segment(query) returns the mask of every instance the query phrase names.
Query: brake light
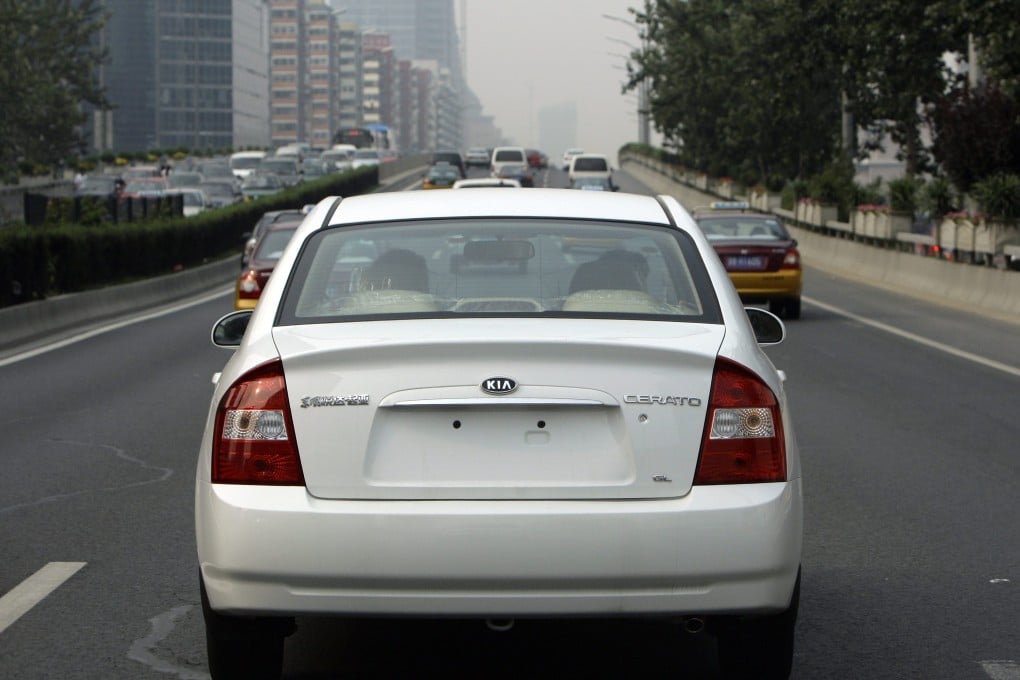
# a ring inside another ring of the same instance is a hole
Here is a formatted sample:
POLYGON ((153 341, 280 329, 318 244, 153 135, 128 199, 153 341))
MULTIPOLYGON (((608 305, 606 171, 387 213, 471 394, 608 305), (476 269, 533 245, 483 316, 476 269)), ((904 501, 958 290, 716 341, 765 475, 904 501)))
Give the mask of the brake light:
POLYGON ((705 430, 694 480, 695 485, 753 483, 784 481, 786 477, 786 458, 781 416, 775 394, 759 377, 746 368, 729 360, 719 358, 716 363, 705 430))
POLYGON ((249 270, 239 278, 236 287, 236 291, 238 299, 259 299, 261 292, 261 287, 258 281, 258 274, 253 270, 249 270))
POLYGON ((294 433, 282 364, 281 360, 274 360, 255 368, 241 377, 228 389, 219 406, 216 416, 215 439, 213 444, 212 481, 216 483, 281 485, 303 485, 304 481, 294 433))
POLYGON ((791 248, 787 250, 780 269, 800 269, 800 258, 798 250, 795 248, 791 248))

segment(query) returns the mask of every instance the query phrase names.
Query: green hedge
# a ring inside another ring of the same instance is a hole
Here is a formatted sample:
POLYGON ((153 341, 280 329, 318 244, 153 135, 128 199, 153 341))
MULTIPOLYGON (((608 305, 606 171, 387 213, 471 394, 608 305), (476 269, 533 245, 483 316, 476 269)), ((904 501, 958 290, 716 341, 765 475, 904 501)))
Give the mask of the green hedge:
POLYGON ((378 185, 378 168, 364 168, 340 175, 333 175, 299 185, 273 196, 206 212, 191 218, 162 218, 129 223, 94 225, 61 224, 35 227, 22 226, 0 229, 0 307, 157 276, 207 263, 241 251, 244 234, 250 231, 264 212, 272 210, 297 209, 331 195, 350 196, 369 192, 378 185))

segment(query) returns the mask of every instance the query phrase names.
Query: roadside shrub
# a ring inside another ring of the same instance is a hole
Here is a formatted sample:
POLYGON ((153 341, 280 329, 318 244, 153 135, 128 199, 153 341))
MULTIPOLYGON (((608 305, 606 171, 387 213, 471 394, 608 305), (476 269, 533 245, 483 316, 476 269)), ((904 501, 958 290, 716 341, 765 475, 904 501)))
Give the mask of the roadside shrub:
POLYGON ((920 187, 920 182, 912 177, 906 176, 889 182, 889 200, 892 211, 913 214, 917 208, 918 204, 918 194, 920 187))
POLYGON ((986 178, 974 184, 971 191, 972 196, 986 215, 1001 221, 1012 224, 1020 223, 1020 175, 1012 174, 998 174, 986 178))

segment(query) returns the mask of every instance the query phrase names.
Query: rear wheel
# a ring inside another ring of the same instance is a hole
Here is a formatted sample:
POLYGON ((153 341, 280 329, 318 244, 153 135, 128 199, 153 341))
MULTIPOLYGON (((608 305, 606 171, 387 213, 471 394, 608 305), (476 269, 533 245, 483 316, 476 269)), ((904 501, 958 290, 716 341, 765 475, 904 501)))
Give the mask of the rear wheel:
POLYGON ((208 663, 212 680, 278 680, 282 674, 284 639, 294 631, 293 619, 266 617, 241 617, 227 615, 213 611, 210 606, 204 585, 201 583, 201 602, 205 620, 208 663))
POLYGON ((782 613, 772 616, 735 619, 720 623, 716 633, 720 666, 722 677, 728 680, 786 680, 791 674, 794 648, 794 632, 799 604, 800 576, 798 575, 789 608, 782 613))

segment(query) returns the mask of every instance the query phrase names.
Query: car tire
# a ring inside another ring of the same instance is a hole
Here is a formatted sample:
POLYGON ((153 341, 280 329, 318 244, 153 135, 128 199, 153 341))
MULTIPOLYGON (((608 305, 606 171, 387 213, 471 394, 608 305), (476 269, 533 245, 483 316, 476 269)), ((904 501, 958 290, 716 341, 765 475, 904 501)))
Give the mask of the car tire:
POLYGON ((205 621, 208 665, 212 680, 279 680, 282 674, 285 638, 294 631, 294 619, 265 617, 237 617, 216 612, 211 609, 204 584, 200 579, 202 609, 205 621))
POLYGON ((794 320, 799 319, 801 315, 801 297, 786 300, 784 312, 787 319, 794 320))
POLYGON ((717 643, 721 676, 727 680, 786 680, 791 675, 794 647, 794 633, 799 605, 800 577, 798 573, 789 608, 780 614, 762 617, 730 619, 720 623, 715 631, 717 643))

